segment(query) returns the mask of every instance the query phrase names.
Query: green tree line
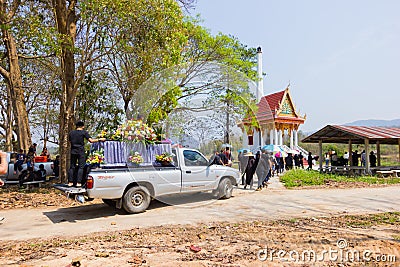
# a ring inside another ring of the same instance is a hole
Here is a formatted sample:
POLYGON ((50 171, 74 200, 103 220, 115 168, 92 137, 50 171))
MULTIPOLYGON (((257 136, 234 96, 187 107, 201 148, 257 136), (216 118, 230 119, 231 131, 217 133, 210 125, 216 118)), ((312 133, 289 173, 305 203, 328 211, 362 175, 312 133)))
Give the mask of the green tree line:
MULTIPOLYGON (((227 87, 210 84, 195 86, 189 81, 210 63, 228 64, 232 77, 235 70, 244 73, 251 79, 256 80, 255 63, 256 50, 243 44, 235 37, 221 33, 214 36, 206 29, 200 26, 200 17, 191 17, 188 12, 194 4, 194 0, 135 0, 0 0, 1 46, 0 74, 3 79, 0 84, 0 132, 5 150, 28 149, 32 142, 32 134, 43 140, 45 146, 48 141, 57 144, 61 155, 61 180, 65 181, 69 158, 68 133, 73 129, 75 121, 84 120, 91 130, 95 131, 105 127, 112 127, 119 124, 126 115, 126 111, 135 94, 144 83, 159 72, 175 66, 185 66, 183 74, 180 78, 160 100, 153 105, 147 119, 150 124, 164 120, 182 99, 213 89, 214 93, 220 90, 226 94, 215 94, 215 99, 228 106, 230 111, 235 103, 243 103, 243 99, 232 94, 227 87)), ((253 108, 245 100, 244 113, 253 108)), ((246 92, 246 98, 252 96, 246 92)))

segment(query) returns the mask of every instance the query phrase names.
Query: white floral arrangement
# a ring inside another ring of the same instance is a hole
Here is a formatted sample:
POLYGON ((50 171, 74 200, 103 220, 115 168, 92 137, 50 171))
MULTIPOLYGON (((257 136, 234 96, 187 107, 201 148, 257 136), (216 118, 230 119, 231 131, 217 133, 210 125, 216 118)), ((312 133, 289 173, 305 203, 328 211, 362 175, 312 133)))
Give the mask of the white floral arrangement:
POLYGON ((126 141, 137 143, 141 142, 145 144, 154 144, 157 140, 157 135, 151 127, 150 127, 142 121, 140 120, 128 120, 120 126, 117 131, 121 132, 122 139, 126 141))

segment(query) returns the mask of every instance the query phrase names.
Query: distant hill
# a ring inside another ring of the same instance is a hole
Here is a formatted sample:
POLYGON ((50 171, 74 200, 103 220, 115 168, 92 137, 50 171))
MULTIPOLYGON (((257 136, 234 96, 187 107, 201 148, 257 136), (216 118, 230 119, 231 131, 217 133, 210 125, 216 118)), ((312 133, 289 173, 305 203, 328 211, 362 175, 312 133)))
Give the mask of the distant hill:
POLYGON ((348 126, 373 126, 392 127, 400 127, 400 119, 388 120, 377 120, 371 119, 369 120, 360 120, 345 124, 343 125, 348 126))

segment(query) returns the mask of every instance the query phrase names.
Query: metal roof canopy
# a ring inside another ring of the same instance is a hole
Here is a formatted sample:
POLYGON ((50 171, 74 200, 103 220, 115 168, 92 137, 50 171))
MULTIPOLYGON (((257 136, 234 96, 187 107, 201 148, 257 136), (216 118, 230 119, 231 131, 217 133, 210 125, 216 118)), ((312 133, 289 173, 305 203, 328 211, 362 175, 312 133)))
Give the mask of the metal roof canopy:
MULTIPOLYGON (((400 158, 400 128, 377 127, 357 126, 328 125, 320 130, 303 139, 302 142, 307 143, 319 143, 319 155, 322 160, 322 144, 323 143, 349 143, 349 152, 352 152, 352 144, 365 144, 365 151, 366 155, 369 155, 369 144, 377 144, 377 162, 379 167, 381 165, 380 152, 380 144, 399 145, 399 160, 400 158)), ((367 173, 370 173, 369 156, 365 158, 366 162, 366 166, 367 173)), ((349 160, 351 163, 352 153, 349 153, 349 160)), ((322 161, 320 159, 320 170, 322 170, 322 161)))
POLYGON ((328 125, 316 132, 303 139, 302 142, 307 143, 319 143, 320 140, 324 143, 348 143, 351 139, 351 143, 356 144, 365 144, 365 139, 369 139, 369 144, 385 144, 398 145, 400 138, 400 128, 375 127, 359 126, 348 126, 332 125, 328 125))

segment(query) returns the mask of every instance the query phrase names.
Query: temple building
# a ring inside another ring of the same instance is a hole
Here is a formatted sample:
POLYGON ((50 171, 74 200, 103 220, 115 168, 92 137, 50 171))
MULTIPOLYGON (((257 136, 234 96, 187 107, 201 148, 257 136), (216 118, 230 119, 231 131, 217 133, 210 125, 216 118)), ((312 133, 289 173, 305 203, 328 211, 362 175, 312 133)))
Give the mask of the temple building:
POLYGON ((268 95, 262 96, 263 89, 262 70, 261 66, 262 62, 262 56, 261 47, 257 48, 258 56, 258 75, 260 78, 258 82, 256 94, 258 110, 256 112, 255 117, 258 124, 256 127, 248 118, 243 120, 239 124, 243 132, 243 147, 256 150, 266 145, 275 145, 280 147, 284 150, 292 150, 303 151, 298 145, 298 130, 300 125, 304 124, 306 117, 301 115, 297 111, 290 93, 289 86, 284 90, 274 93, 268 95), (284 139, 289 138, 290 148, 284 145, 284 139))

